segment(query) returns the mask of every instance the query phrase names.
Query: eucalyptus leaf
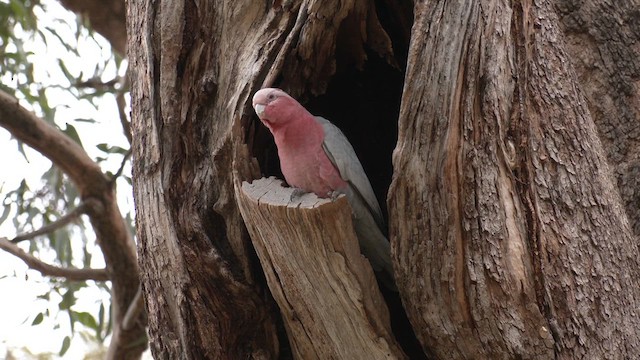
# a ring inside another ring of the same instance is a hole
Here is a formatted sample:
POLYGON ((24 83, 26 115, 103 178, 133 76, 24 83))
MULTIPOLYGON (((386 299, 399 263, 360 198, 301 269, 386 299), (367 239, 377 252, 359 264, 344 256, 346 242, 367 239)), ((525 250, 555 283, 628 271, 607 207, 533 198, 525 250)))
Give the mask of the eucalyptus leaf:
POLYGON ((104 143, 101 143, 95 146, 102 151, 106 153, 112 154, 114 153, 121 154, 125 155, 128 151, 128 150, 118 146, 112 146, 108 144, 104 143))
POLYGON ((73 121, 79 122, 90 123, 92 124, 96 123, 96 120, 92 119, 82 118, 77 118, 73 121))
POLYGON ((31 325, 33 326, 42 323, 42 322, 44 318, 44 314, 42 312, 37 315, 36 316, 33 321, 31 325))
POLYGON ((101 342, 105 340, 102 334, 104 328, 105 322, 105 308, 103 303, 101 302, 99 307, 98 316, 98 322, 99 320, 98 326, 96 330, 96 338, 100 340, 101 342))
POLYGON ((11 212, 11 206, 9 205, 4 205, 3 208, 4 208, 2 214, 1 216, 0 214, 0 224, 2 224, 8 217, 11 212))
POLYGON ((98 324, 95 318, 90 313, 86 312, 74 312, 74 313, 76 320, 85 326, 91 329, 96 330, 98 329, 98 324))
MULTIPOLYGON (((55 15, 56 11, 48 11, 61 5, 48 3, 41 5, 39 0, 0 0, 0 75, 4 77, 0 89, 16 97, 24 107, 68 136, 81 146, 93 147, 95 141, 80 136, 98 122, 96 113, 78 98, 83 97, 100 112, 107 110, 102 95, 115 95, 120 86, 105 86, 95 89, 78 87, 79 80, 92 76, 101 79, 114 76, 111 72, 115 66, 117 76, 121 76, 126 62, 121 56, 101 51, 88 53, 86 48, 105 47, 105 40, 92 38, 98 35, 85 27, 90 25, 85 17, 77 16, 75 23, 66 16, 55 15), (39 62, 44 52, 47 61, 39 62), (68 122, 65 127, 58 117, 68 122)), ((3 208, 0 212, 0 223, 13 228, 17 234, 24 234, 51 223, 73 209, 80 201, 80 191, 60 169, 46 164, 35 177, 30 175, 27 179, 15 179, 21 183, 15 190, 0 189, 4 195, 3 208)), ((64 321, 69 320, 71 332, 61 343, 60 356, 65 354, 76 335, 95 333, 95 338, 102 342, 112 332, 109 313, 113 310, 110 302, 99 299, 99 307, 87 312, 76 312, 74 308, 80 297, 93 293, 110 291, 110 282, 74 281, 44 276, 50 290, 38 292, 37 301, 55 302, 50 313, 48 308, 35 310, 25 321, 31 320, 34 325, 45 324, 51 328, 66 328, 64 321), (77 291, 90 286, 93 291, 77 291), (69 319, 58 316, 65 311, 69 319), (73 326, 80 322, 84 327, 73 326)), ((56 258, 53 263, 66 267, 70 265, 90 267, 93 259, 102 257, 100 248, 95 245, 95 235, 90 229, 88 220, 82 219, 27 242, 29 252, 37 256, 44 256, 44 261, 50 262, 53 254, 56 258)), ((10 161, 11 156, 17 158, 21 156, 32 165, 39 165, 41 159, 19 141, 15 141, 18 149, 3 155, 10 161)), ((103 152, 96 152, 106 159, 115 154, 125 154, 127 150, 107 142, 103 152)), ((119 182, 117 190, 130 191, 125 182, 119 182)), ((19 171, 14 171, 15 176, 23 176, 19 171)), ((19 169, 4 169, 8 173, 19 169)))
POLYGON ((81 146, 82 146, 82 143, 78 133, 75 127, 67 122, 66 127, 63 131, 63 132, 81 146))
POLYGON ((58 59, 58 63, 62 72, 69 81, 69 82, 73 83, 75 80, 75 76, 72 75, 65 64, 61 59, 58 59))
POLYGON ((65 337, 63 340, 61 348, 59 352, 59 355, 62 356, 67 352, 70 346, 70 344, 71 340, 69 336, 65 336, 65 337))
POLYGON ((76 301, 75 293, 76 292, 72 290, 68 290, 63 296, 62 300, 59 304, 59 309, 62 310, 66 310, 70 309, 70 307, 74 305, 76 301))

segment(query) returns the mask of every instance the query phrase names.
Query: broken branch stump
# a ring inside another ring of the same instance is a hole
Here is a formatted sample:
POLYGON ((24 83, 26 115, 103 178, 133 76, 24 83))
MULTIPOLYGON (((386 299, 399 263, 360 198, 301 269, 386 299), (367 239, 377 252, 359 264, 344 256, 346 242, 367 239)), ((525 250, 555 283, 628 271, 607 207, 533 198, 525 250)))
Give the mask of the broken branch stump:
POLYGON ((376 279, 367 259, 361 255, 351 219, 351 209, 345 197, 341 195, 337 200, 321 199, 313 194, 306 194, 291 200, 293 189, 283 187, 281 180, 271 177, 255 180, 251 183, 243 182, 241 188, 236 187, 236 194, 242 215, 266 276, 269 287, 281 311, 294 355, 297 359, 402 359, 406 357, 393 337, 390 326, 388 310, 377 285, 376 279))

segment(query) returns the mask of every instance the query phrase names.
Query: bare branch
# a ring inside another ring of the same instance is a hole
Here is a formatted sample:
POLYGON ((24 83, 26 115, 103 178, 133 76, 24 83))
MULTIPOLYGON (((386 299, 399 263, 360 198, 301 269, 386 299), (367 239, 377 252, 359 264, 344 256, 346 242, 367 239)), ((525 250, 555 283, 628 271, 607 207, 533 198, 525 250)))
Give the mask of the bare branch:
POLYGON ((121 78, 120 83, 120 87, 116 93, 116 101, 120 120, 123 130, 124 134, 128 141, 131 146, 132 141, 132 137, 131 124, 129 119, 125 111, 126 103, 124 95, 129 89, 129 84, 128 69, 127 74, 121 78))
POLYGON ((43 276, 62 277, 72 281, 84 281, 88 280, 101 281, 105 281, 110 280, 106 269, 88 269, 64 268, 48 264, 27 253, 15 244, 5 238, 0 238, 0 248, 16 256, 26 263, 29 268, 39 271, 43 276))
POLYGON ((89 88, 97 90, 108 91, 113 91, 115 86, 119 81, 118 76, 108 81, 104 82, 98 77, 94 77, 84 81, 79 81, 74 85, 78 88, 89 88))
MULTIPOLYGON (((94 230, 108 268, 112 285, 112 297, 114 326, 119 328, 124 315, 124 311, 131 303, 139 286, 138 267, 134 242, 118 207, 112 182, 86 153, 82 147, 56 128, 22 107, 16 98, 0 91, 0 125, 10 131, 12 135, 41 153, 62 169, 76 185, 84 201, 90 198, 96 200, 94 204, 90 204, 86 210, 94 230)), ((109 359, 126 359, 138 356, 146 346, 145 342, 129 347, 133 340, 142 338, 145 334, 144 324, 140 321, 140 326, 135 326, 129 331, 114 332, 109 348, 109 359)), ((86 278, 86 270, 77 269, 72 271, 78 273, 81 277, 86 278)), ((34 258, 34 264, 42 264, 34 258)), ((7 240, 12 247, 17 246, 7 240)), ((63 272, 68 275, 69 270, 63 272)))
POLYGON ((127 161, 128 161, 132 153, 132 151, 130 148, 124 155, 124 157, 119 168, 115 174, 112 177, 110 181, 113 183, 119 176, 121 176, 127 161))
POLYGON ((50 124, 40 119, 20 105, 17 99, 0 90, 0 125, 8 130, 12 135, 35 149, 48 158, 62 169, 69 176, 79 189, 82 196, 92 195, 99 197, 105 190, 104 186, 108 185, 107 179, 99 167, 86 153, 83 148, 69 137, 50 124))
POLYGON ((27 240, 33 239, 34 237, 50 233, 64 226, 78 218, 82 214, 86 213, 87 208, 87 204, 83 201, 79 206, 50 224, 46 225, 39 229, 29 233, 23 234, 17 236, 10 241, 15 244, 16 244, 22 241, 27 240))
POLYGON ((143 288, 139 287, 137 292, 128 309, 123 319, 121 326, 123 330, 131 330, 144 308, 144 299, 142 295, 142 289, 143 288))

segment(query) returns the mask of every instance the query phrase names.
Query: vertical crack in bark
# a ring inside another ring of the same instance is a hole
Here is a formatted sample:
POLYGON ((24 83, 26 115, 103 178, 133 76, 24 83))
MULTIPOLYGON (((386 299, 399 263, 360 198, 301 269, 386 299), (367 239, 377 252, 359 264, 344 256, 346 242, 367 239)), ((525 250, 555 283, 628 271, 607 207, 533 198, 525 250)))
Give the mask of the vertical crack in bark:
MULTIPOLYGON (((454 168, 452 184, 456 184, 456 188, 452 195, 456 197, 455 218, 454 224, 456 237, 455 277, 454 282, 456 290, 456 299, 459 306, 459 312, 472 331, 478 331, 472 312, 472 305, 469 294, 471 287, 465 280, 470 279, 467 249, 465 235, 465 231, 463 227, 464 211, 466 207, 465 180, 464 168, 470 164, 465 164, 465 146, 467 140, 472 142, 471 148, 476 145, 478 131, 473 131, 474 138, 466 140, 464 120, 468 117, 473 117, 480 113, 473 114, 480 92, 470 95, 466 92, 475 86, 466 87, 471 83, 476 83, 474 79, 480 72, 480 62, 475 55, 480 53, 481 37, 474 26, 468 26, 463 37, 455 91, 452 103, 451 122, 448 135, 455 135, 449 139, 449 149, 455 154, 450 156, 454 168), (466 104, 468 95, 474 98, 470 110, 466 104), (478 47, 470 51, 471 46, 478 47)), ((476 22, 479 14, 470 7, 463 22, 469 24, 476 22)), ((474 187, 475 197, 477 206, 477 188, 474 187)))
MULTIPOLYGON (((543 250, 538 210, 538 206, 536 202, 532 165, 528 148, 532 146, 531 140, 532 125, 526 118, 528 104, 527 99, 528 94, 527 87, 529 82, 531 53, 529 46, 532 35, 530 31, 532 25, 529 18, 531 4, 527 1, 512 1, 513 12, 512 27, 512 37, 516 42, 515 56, 516 60, 516 78, 517 86, 513 89, 516 93, 513 99, 510 130, 517 141, 517 146, 525 150, 516 152, 519 158, 515 172, 518 180, 516 188, 523 201, 527 230, 527 237, 533 269, 533 280, 537 305, 547 324, 556 344, 560 341, 561 337, 552 305, 552 300, 545 283, 543 250)), ((535 149, 531 149, 531 154, 535 153, 535 149)))
MULTIPOLYGON (((452 117, 448 132, 447 150, 450 150, 452 154, 446 157, 446 162, 450 163, 448 172, 451 179, 451 184, 455 184, 455 188, 451 195, 455 197, 455 217, 453 224, 456 238, 455 243, 455 266, 454 281, 456 292, 455 297, 462 315, 465 322, 471 322, 472 320, 470 305, 467 292, 468 288, 465 285, 465 278, 468 278, 468 270, 465 264, 465 259, 466 255, 464 241, 464 232, 462 228, 462 220, 464 216, 462 212, 464 208, 464 198, 461 193, 464 189, 464 181, 461 177, 462 169, 461 158, 464 151, 464 142, 462 139, 462 126, 464 106, 457 106, 458 111, 452 111, 452 117)), ((452 104, 458 105, 463 103, 463 84, 465 84, 465 66, 464 59, 466 59, 467 52, 465 48, 460 58, 462 60, 458 68, 458 78, 456 82, 455 98, 452 104)))

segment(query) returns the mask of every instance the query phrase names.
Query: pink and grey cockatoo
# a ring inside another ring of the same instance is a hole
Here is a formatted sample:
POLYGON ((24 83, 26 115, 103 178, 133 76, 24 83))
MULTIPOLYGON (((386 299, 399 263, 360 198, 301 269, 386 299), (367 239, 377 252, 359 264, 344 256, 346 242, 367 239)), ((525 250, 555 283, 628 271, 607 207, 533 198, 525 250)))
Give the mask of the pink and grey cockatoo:
POLYGON ((305 192, 312 192, 322 198, 333 197, 337 194, 345 194, 351 206, 354 226, 362 252, 369 260, 374 270, 380 274, 383 283, 393 289, 393 274, 390 256, 390 243, 383 234, 384 222, 381 210, 370 183, 352 146, 342 132, 326 119, 312 115, 298 102, 282 90, 273 88, 264 88, 255 93, 252 103, 256 113, 262 122, 273 134, 278 151, 282 172, 288 184, 305 192))

